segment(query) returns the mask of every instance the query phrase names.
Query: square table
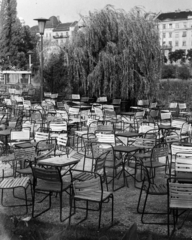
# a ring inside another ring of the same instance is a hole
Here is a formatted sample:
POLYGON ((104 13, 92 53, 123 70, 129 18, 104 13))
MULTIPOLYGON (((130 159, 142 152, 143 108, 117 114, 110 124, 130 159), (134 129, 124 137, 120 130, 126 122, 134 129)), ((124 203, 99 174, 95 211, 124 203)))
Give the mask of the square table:
POLYGON ((60 168, 67 167, 72 165, 72 167, 71 168, 75 166, 80 160, 68 157, 67 155, 63 155, 60 157, 58 156, 54 157, 41 160, 38 161, 38 165, 42 166, 46 166, 60 168))
MULTIPOLYGON (((129 138, 134 138, 139 136, 143 134, 141 134, 136 132, 123 132, 119 133, 115 133, 115 138, 116 136, 119 140, 119 137, 127 138, 127 144, 128 146, 129 138)), ((120 141, 122 142, 121 139, 120 141)))

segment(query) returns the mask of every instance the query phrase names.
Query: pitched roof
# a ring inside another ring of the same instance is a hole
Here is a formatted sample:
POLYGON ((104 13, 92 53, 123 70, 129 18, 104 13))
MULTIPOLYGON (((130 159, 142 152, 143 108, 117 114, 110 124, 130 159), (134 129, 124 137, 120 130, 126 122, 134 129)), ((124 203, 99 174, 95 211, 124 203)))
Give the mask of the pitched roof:
POLYGON ((156 18, 161 21, 168 19, 175 20, 186 19, 189 17, 187 16, 192 16, 192 11, 176 11, 178 12, 174 12, 162 13, 156 18))
POLYGON ((57 26, 53 31, 53 32, 64 31, 69 31, 69 28, 74 26, 79 22, 75 21, 74 22, 62 23, 58 24, 57 26))
POLYGON ((58 18, 54 16, 53 16, 48 19, 50 20, 46 22, 45 28, 53 28, 57 27, 57 25, 61 23, 59 19, 58 21, 58 18))

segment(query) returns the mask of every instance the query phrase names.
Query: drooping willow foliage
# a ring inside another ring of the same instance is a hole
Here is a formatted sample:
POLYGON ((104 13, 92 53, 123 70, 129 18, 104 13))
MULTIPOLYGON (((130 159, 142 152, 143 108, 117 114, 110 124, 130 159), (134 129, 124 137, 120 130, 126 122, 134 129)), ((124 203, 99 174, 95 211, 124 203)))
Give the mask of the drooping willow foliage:
POLYGON ((69 80, 73 92, 79 92, 85 95, 99 96, 104 95, 111 99, 116 97, 120 97, 123 99, 138 98, 152 98, 156 97, 158 88, 158 81, 160 77, 161 67, 162 62, 157 23, 148 15, 140 9, 136 8, 128 13, 121 10, 116 10, 111 6, 106 6, 103 10, 90 13, 88 17, 82 17, 84 27, 75 32, 73 41, 67 45, 68 61, 68 72, 69 80))

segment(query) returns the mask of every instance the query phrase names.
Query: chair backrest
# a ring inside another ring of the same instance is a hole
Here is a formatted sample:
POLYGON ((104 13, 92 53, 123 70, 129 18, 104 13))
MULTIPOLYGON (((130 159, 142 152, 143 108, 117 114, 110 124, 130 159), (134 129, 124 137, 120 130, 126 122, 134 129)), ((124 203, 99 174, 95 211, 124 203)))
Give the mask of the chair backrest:
POLYGON ((36 131, 35 134, 34 139, 37 143, 38 142, 42 140, 46 140, 49 139, 49 133, 42 132, 36 131))
POLYGON ((55 94, 51 94, 51 98, 54 99, 56 99, 58 97, 58 93, 53 93, 55 94))
POLYGON ((142 119, 144 117, 145 113, 145 111, 139 111, 135 113, 134 118, 137 119, 142 119))
POLYGON ((95 133, 95 132, 97 129, 98 121, 94 119, 90 118, 89 117, 87 121, 88 133, 95 133))
POLYGON ((115 135, 114 134, 102 133, 96 133, 97 141, 101 143, 106 143, 113 144, 114 146, 115 142, 115 135))
POLYGON ((55 169, 46 169, 32 166, 33 177, 35 182, 39 180, 38 179, 44 180, 48 182, 58 182, 62 183, 61 176, 59 170, 55 169))
POLYGON ((71 107, 70 106, 68 114, 71 115, 76 116, 76 118, 79 114, 79 108, 75 108, 71 107))
POLYGON ((103 112, 100 108, 96 107, 94 108, 96 116, 96 117, 101 118, 103 118, 103 112))
POLYGON ((68 139, 67 134, 59 134, 56 138, 57 141, 57 145, 65 147, 67 146, 68 139))
POLYGON ((137 103, 138 106, 148 106, 149 104, 149 100, 138 100, 137 103))
POLYGON ((71 95, 72 100, 80 100, 80 95, 78 94, 72 94, 72 97, 71 95))
POLYGON ((44 92, 44 97, 51 97, 51 92, 44 92))
POLYGON ((103 109, 106 110, 114 110, 114 106, 113 105, 109 105, 105 104, 104 106, 103 104, 103 109))
POLYGON ((178 144, 171 144, 171 148, 172 162, 174 162, 176 157, 176 154, 179 153, 192 153, 192 147, 190 146, 182 146, 178 144))
POLYGON ((115 105, 120 105, 121 103, 121 99, 113 99, 112 104, 115 105))
POLYGON ((107 97, 105 96, 101 97, 98 97, 97 100, 98 104, 100 102, 107 102, 107 97))
POLYGON ((110 124, 106 125, 99 125, 98 123, 97 128, 95 132, 96 133, 100 132, 103 133, 113 133, 114 131, 114 125, 112 124, 108 125, 110 124))
POLYGON ((150 103, 150 108, 156 108, 157 104, 157 102, 153 102, 155 103, 150 103))
POLYGON ((161 113, 160 116, 160 120, 163 124, 163 122, 166 123, 164 122, 169 122, 170 125, 172 121, 172 116, 171 112, 167 112, 165 113, 161 113))
POLYGON ((104 111, 104 115, 105 119, 116 119, 116 112, 113 110, 109 109, 105 109, 104 111))
POLYGON ((81 102, 89 102, 89 97, 81 97, 81 102))
POLYGON ((64 107, 64 106, 63 102, 57 102, 57 106, 58 110, 59 108, 63 109, 64 107))
POLYGON ((177 129, 181 129, 183 125, 183 124, 186 122, 180 119, 173 119, 172 122, 172 126, 176 127, 177 129))
POLYGON ((180 103, 178 104, 179 110, 186 110, 187 108, 186 103, 180 103))
POLYGON ((155 126, 141 124, 139 127, 139 133, 145 133, 149 131, 150 130, 156 129, 157 131, 158 127, 157 126, 153 127, 155 126))
MULTIPOLYGON (((102 184, 101 177, 97 177, 90 180, 84 181, 74 181, 73 184, 74 195, 76 196, 76 195, 80 196, 84 196, 84 193, 82 192, 89 190, 87 189, 92 190, 90 189, 98 190, 102 189, 102 184)), ((101 192, 101 201, 102 199, 102 190, 101 192)))
POLYGON ((173 208, 184 209, 191 209, 192 207, 191 192, 192 194, 192 184, 190 183, 184 183, 179 179, 178 178, 176 182, 173 182, 169 181, 168 184, 168 189, 169 203, 169 207, 173 208))
POLYGON ((31 101, 29 100, 24 100, 23 102, 24 108, 26 108, 30 109, 31 107, 31 101))
POLYGON ((24 130, 20 131, 16 131, 12 130, 11 133, 10 137, 12 141, 13 140, 19 141, 22 140, 30 140, 30 130, 28 130, 22 131, 24 130))
POLYGON ((32 89, 28 89, 28 96, 34 96, 36 92, 35 88, 30 88, 32 89))
POLYGON ((175 102, 171 102, 173 103, 169 103, 169 108, 172 109, 177 108, 177 103, 175 102))
POLYGON ((58 123, 52 122, 51 121, 49 125, 50 131, 55 132, 60 132, 65 131, 66 133, 67 129, 67 122, 63 121, 64 122, 59 123, 61 122, 58 123))
POLYGON ((169 149, 168 145, 164 143, 160 143, 160 144, 155 145, 152 150, 152 161, 159 162, 160 159, 164 157, 167 158, 168 158, 169 153, 169 149))
POLYGON ((56 116, 58 113, 61 117, 63 119, 67 121, 68 121, 68 114, 66 110, 57 110, 56 112, 56 116))
POLYGON ((176 154, 175 163, 175 171, 176 177, 181 178, 188 178, 192 183, 192 153, 178 153, 176 154))

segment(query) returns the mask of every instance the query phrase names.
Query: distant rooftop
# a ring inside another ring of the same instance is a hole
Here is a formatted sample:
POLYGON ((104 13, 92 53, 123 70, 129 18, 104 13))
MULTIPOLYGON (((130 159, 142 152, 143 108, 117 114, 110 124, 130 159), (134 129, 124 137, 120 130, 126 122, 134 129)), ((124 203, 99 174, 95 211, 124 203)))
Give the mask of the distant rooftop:
POLYGON ((175 20, 179 20, 184 19, 182 20, 188 19, 189 15, 190 16, 192 17, 192 11, 190 10, 183 11, 177 10, 174 12, 162 13, 156 18, 161 21, 168 19, 175 20))
POLYGON ((59 26, 58 24, 56 28, 54 28, 53 32, 64 31, 69 31, 69 28, 74 26, 79 22, 75 21, 74 22, 62 23, 59 24, 59 26))

